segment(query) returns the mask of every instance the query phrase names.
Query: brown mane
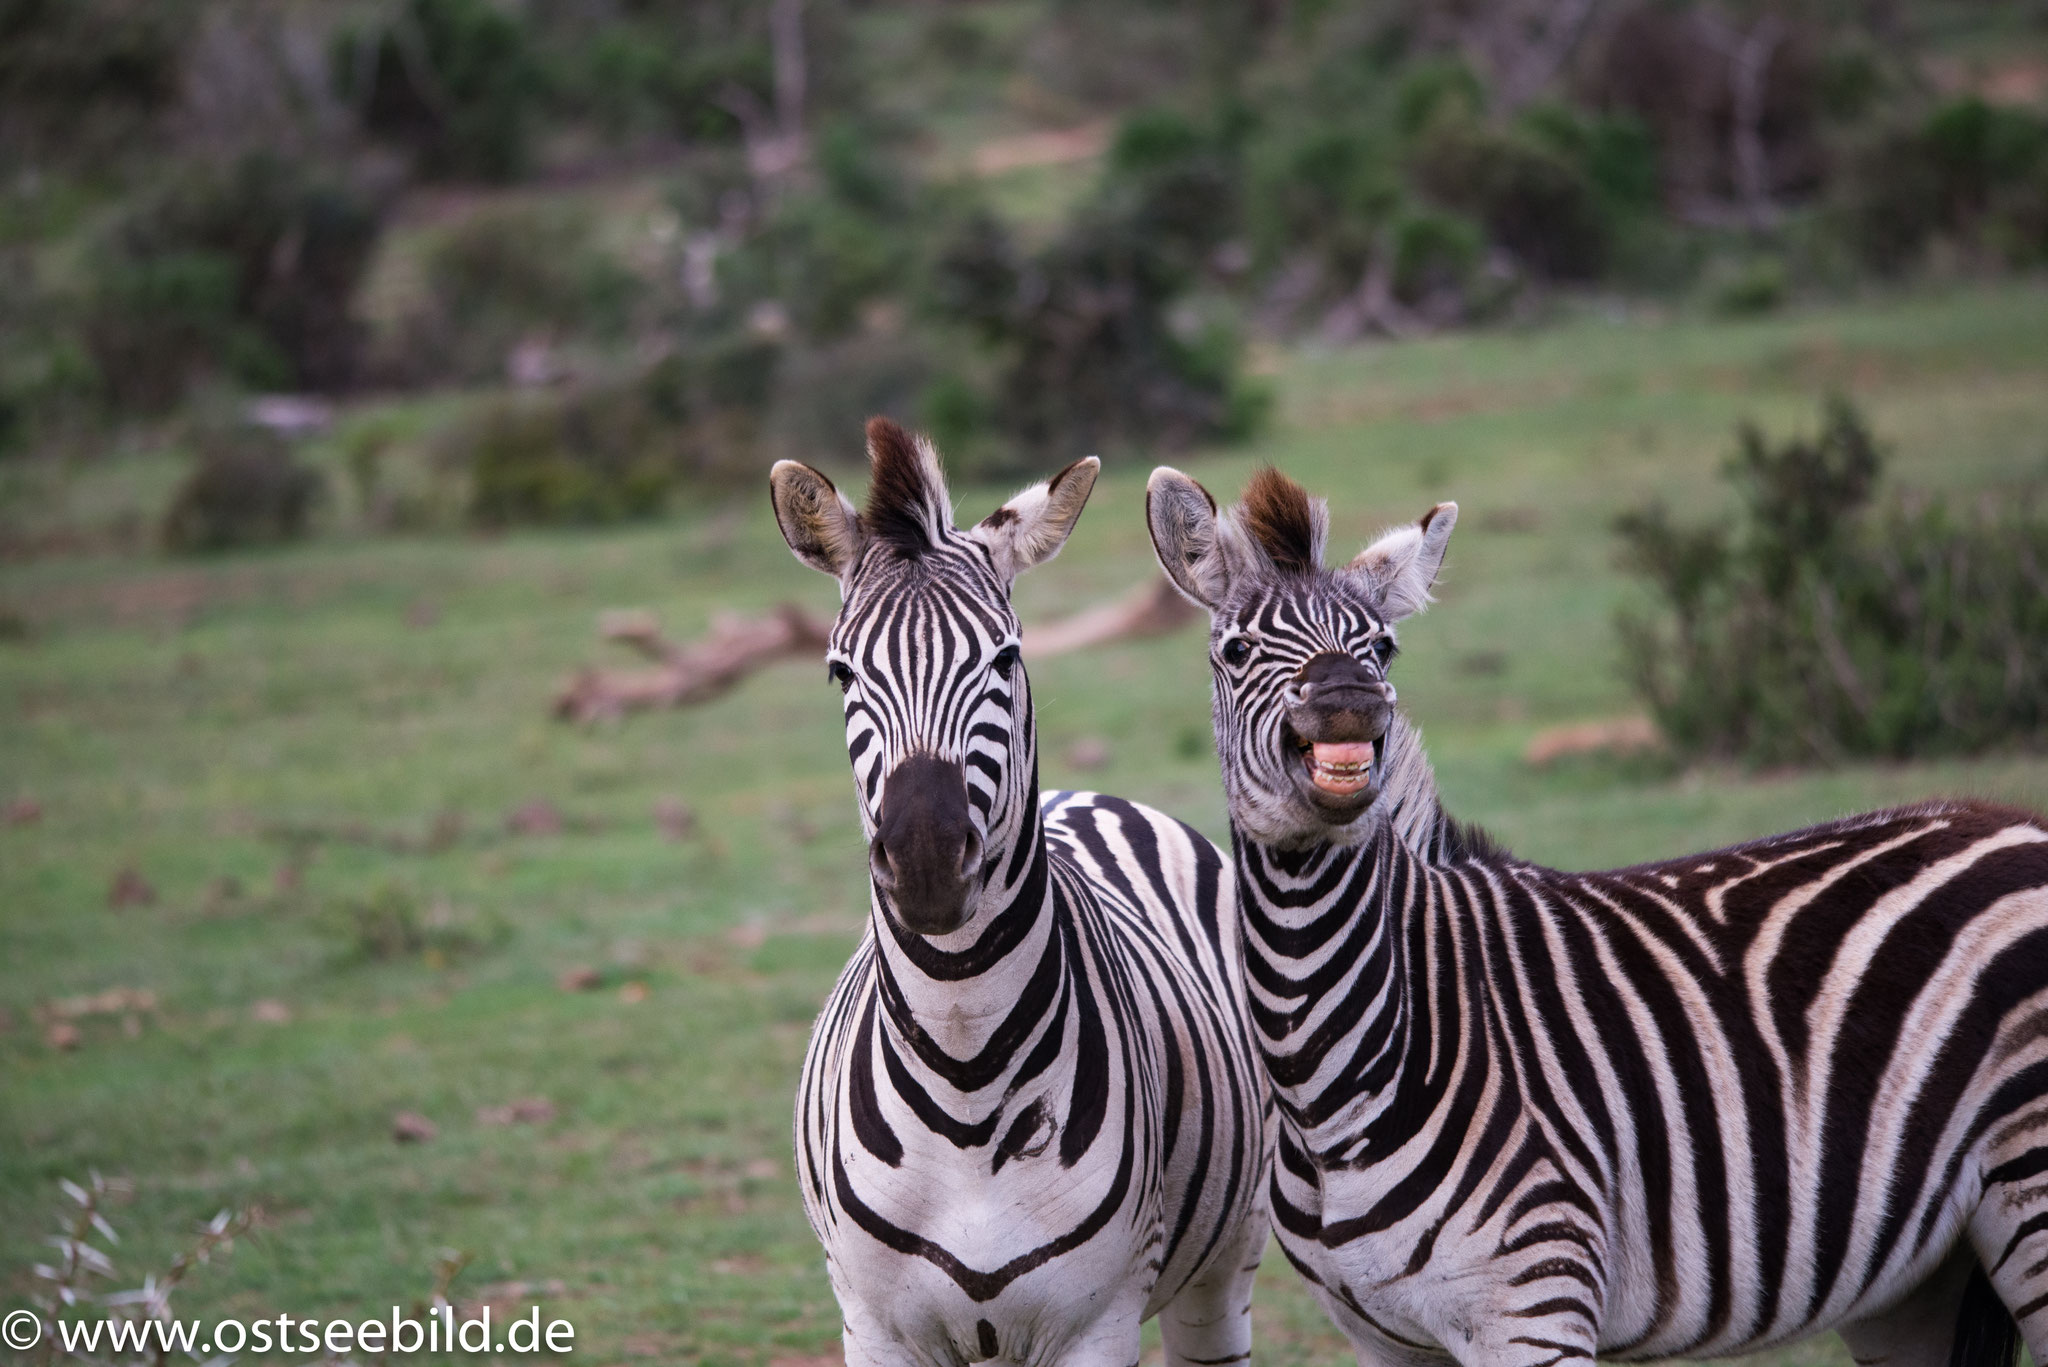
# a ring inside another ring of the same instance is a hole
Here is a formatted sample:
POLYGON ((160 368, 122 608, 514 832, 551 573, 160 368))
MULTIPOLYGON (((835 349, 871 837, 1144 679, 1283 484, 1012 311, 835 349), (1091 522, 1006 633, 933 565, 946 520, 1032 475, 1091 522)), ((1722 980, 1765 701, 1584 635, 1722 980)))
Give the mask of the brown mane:
POLYGON ((943 508, 948 500, 943 488, 933 489, 929 464, 911 434, 888 417, 871 417, 865 427, 872 474, 860 522, 870 535, 906 558, 915 558, 934 548, 932 518, 934 508, 943 508))
POLYGON ((1263 466, 1254 473, 1242 496, 1240 514, 1242 524, 1279 570, 1310 575, 1320 568, 1324 527, 1308 491, 1271 466, 1263 466))

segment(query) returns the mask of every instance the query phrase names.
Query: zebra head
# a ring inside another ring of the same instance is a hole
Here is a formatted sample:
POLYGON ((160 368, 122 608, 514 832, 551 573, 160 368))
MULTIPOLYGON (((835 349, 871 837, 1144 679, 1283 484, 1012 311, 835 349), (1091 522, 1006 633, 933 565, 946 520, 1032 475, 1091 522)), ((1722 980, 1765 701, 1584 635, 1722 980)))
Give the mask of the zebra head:
POLYGON ((1037 818, 1037 775, 1031 703, 1009 591, 1016 575, 1058 553, 1083 509, 1100 465, 1088 456, 1022 493, 971 528, 958 530, 935 448, 882 417, 866 425, 871 477, 866 506, 858 512, 822 473, 794 461, 777 462, 771 474, 771 498, 782 533, 798 559, 838 580, 843 601, 826 650, 828 677, 842 691, 848 743, 877 900, 904 928, 921 935, 946 935, 964 927, 984 903, 1000 907, 1030 870, 1004 857, 1026 839, 1037 818))
POLYGON ((1269 467, 1255 474, 1239 504, 1225 512, 1195 480, 1162 466, 1147 484, 1147 519, 1161 565, 1182 593, 1210 612, 1216 742, 1232 819, 1239 830, 1259 843, 1281 847, 1358 842, 1370 824, 1360 819, 1385 795, 1385 745, 1397 695, 1386 674, 1397 650, 1394 625, 1425 607, 1456 518, 1455 503, 1436 504, 1418 523, 1389 531, 1340 570, 1324 567, 1329 515, 1325 503, 1269 467))

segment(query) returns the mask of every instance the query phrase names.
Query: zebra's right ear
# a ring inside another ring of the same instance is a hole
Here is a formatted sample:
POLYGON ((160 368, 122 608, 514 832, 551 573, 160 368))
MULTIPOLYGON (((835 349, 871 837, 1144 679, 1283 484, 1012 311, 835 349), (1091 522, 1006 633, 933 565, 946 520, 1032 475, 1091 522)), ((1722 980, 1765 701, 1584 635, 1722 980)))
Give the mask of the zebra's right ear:
POLYGON ((1218 504, 1200 484, 1173 468, 1161 466, 1151 474, 1146 491, 1147 524, 1161 566, 1176 588, 1194 603, 1213 612, 1220 607, 1227 592, 1230 575, 1218 504))
POLYGON ((770 470, 771 500, 781 532, 792 551, 802 562, 844 583, 858 561, 864 537, 855 508, 825 475, 797 461, 781 460, 770 470))

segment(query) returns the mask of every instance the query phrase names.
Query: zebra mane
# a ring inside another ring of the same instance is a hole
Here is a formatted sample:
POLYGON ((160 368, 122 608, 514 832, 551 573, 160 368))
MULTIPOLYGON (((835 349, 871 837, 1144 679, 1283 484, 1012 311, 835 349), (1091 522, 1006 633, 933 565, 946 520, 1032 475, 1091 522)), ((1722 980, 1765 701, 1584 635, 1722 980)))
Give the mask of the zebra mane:
POLYGON ((1397 711, 1380 743, 1382 773, 1379 805, 1396 840, 1431 863, 1440 864, 1469 859, 1488 860, 1508 857, 1508 851, 1480 827, 1454 819, 1444 810, 1431 766, 1422 745, 1420 732, 1397 711))
POLYGON ((1252 475, 1236 511, 1242 527, 1279 571, 1296 574, 1312 574, 1321 569, 1328 530, 1327 505, 1271 466, 1262 466, 1252 475))
POLYGON ((869 419, 865 429, 872 474, 860 522, 867 533, 905 559, 915 559, 944 545, 952 527, 951 501, 938 455, 928 438, 915 437, 889 418, 878 416, 869 419))

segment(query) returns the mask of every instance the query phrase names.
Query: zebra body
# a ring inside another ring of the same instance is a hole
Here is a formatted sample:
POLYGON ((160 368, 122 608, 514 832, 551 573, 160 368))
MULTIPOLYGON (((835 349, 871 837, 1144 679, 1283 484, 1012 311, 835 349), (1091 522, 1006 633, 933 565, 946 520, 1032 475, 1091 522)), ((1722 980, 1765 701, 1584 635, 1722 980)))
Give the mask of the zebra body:
POLYGON ((814 470, 776 467, 776 514, 799 557, 839 577, 846 599, 828 648, 828 667, 843 689, 855 783, 871 851, 870 927, 813 1029, 796 1101, 798 1179, 843 1312, 848 1363, 1136 1363, 1141 1320, 1158 1313, 1173 1362, 1230 1364, 1249 1358, 1249 1289, 1265 1237, 1271 1099, 1249 1038, 1233 868, 1212 844, 1179 822, 1112 796, 1038 793, 1035 728, 1008 590, 1013 575, 1056 552, 1085 502, 1095 463, 1072 467, 967 531, 957 531, 931 449, 879 419, 868 430, 874 474, 867 510, 857 515, 814 470))
POLYGON ((1234 954, 1230 867, 1202 836, 1136 804, 1088 793, 1056 793, 1043 802, 1043 901, 1015 912, 1030 921, 998 963, 977 972, 971 995, 920 966, 888 927, 875 928, 847 967, 820 1017, 805 1064, 797 1108, 799 1173, 849 1324, 868 1318, 875 1338, 957 1344, 971 1360, 981 1355, 979 1323, 1018 1328, 994 1333, 1005 1359, 1066 1362, 1096 1309, 1118 1335, 1159 1311, 1205 1274, 1242 1271, 1260 1252, 1262 1178, 1259 1083, 1227 998, 1215 995, 1234 954))
POLYGON ((1281 1108, 1273 1214, 1282 1245, 1366 1362, 1432 1359, 1520 1365, 1742 1353, 1837 1328, 1861 1363, 2006 1363, 2021 1333, 2039 1361, 2048 1356, 2048 823, 2030 813, 1944 802, 1862 816, 1709 854, 1605 873, 1559 873, 1512 857, 1444 816, 1417 736, 1393 710, 1391 624, 1423 604, 1456 511, 1447 505, 1333 573, 1321 567, 1321 506, 1269 473, 1225 519, 1191 481, 1155 474, 1152 525, 1170 572, 1215 612, 1217 742, 1231 799, 1255 1033, 1281 1108))

